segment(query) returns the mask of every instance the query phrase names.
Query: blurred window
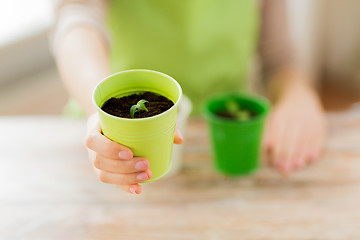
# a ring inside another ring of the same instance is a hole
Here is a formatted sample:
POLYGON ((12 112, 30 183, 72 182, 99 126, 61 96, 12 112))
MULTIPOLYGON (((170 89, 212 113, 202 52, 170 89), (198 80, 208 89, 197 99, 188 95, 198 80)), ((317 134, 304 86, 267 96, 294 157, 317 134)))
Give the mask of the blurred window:
POLYGON ((51 24, 53 16, 53 0, 2 0, 0 3, 0 48, 20 40, 25 39, 33 35, 48 29, 51 24))

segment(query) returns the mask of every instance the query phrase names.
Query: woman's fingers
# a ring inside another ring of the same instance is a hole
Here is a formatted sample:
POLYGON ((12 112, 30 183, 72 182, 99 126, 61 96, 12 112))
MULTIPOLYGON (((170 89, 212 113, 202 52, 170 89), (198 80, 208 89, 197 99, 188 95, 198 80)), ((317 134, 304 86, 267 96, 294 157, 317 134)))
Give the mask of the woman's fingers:
POLYGON ((131 150, 128 148, 122 145, 112 141, 103 135, 99 132, 91 132, 86 138, 85 143, 87 147, 88 148, 102 155, 112 159, 118 159, 129 160, 133 158, 133 154, 131 150))
POLYGON ((141 186, 138 184, 135 184, 131 185, 116 185, 120 188, 125 191, 129 193, 136 194, 140 194, 142 191, 141 186))
POLYGON ((149 168, 149 163, 147 159, 139 157, 135 157, 130 160, 118 160, 110 159, 102 155, 98 154, 97 153, 93 162, 94 167, 98 169, 113 173, 119 173, 123 174, 134 173, 144 171, 149 168))
POLYGON ((294 126, 291 130, 285 131, 281 131, 282 134, 280 135, 274 150, 274 160, 276 161, 275 165, 281 173, 286 175, 295 170, 295 162, 299 156, 300 151, 302 148, 303 143, 301 141, 298 128, 294 126))
POLYGON ((90 160, 92 161, 95 172, 98 177, 102 182, 116 185, 125 191, 130 193, 137 194, 141 194, 141 187, 138 183, 148 180, 152 177, 152 172, 148 169, 149 165, 148 161, 143 158, 138 158, 136 157, 131 160, 119 160, 109 159, 103 156, 99 155, 95 152, 91 150, 88 150, 90 160))
POLYGON ((152 175, 152 172, 148 169, 142 172, 133 173, 129 174, 125 174, 113 173, 94 168, 96 174, 101 182, 106 183, 113 184, 124 187, 125 186, 129 186, 129 188, 127 191, 131 192, 130 186, 135 185, 144 181, 151 179, 152 175))
MULTIPOLYGON (((140 157, 133 157, 132 151, 127 147, 110 140, 102 134, 102 133, 97 114, 93 114, 88 121, 88 133, 85 140, 85 145, 88 147, 89 157, 93 165, 96 173, 100 181, 116 185, 125 191, 130 193, 137 194, 141 194, 141 186, 138 184, 152 178, 152 173, 149 168, 149 162, 147 159, 140 157)), ((176 130, 174 141, 176 143, 182 143, 183 139, 180 132, 176 130)))
POLYGON ((326 134, 326 126, 324 116, 321 109, 311 97, 310 99, 306 98, 302 100, 291 98, 292 103, 287 101, 282 102, 275 106, 267 122, 263 145, 264 150, 270 163, 282 173, 286 175, 294 171, 301 169, 309 163, 317 159, 323 147, 324 141, 326 134))
POLYGON ((111 159, 121 159, 128 160, 133 158, 133 154, 130 149, 109 139, 102 134, 100 126, 96 119, 96 115, 94 115, 89 118, 88 125, 88 133, 86 137, 85 142, 86 147, 98 153, 99 154, 111 159))
POLYGON ((174 143, 177 144, 182 144, 184 140, 183 141, 183 137, 181 133, 178 129, 177 126, 175 131, 174 138, 174 143))
POLYGON ((148 168, 146 171, 142 172, 128 174, 124 174, 112 173, 100 170, 98 173, 98 176, 101 182, 108 183, 118 185, 131 185, 139 183, 148 180, 152 177, 152 173, 148 168))

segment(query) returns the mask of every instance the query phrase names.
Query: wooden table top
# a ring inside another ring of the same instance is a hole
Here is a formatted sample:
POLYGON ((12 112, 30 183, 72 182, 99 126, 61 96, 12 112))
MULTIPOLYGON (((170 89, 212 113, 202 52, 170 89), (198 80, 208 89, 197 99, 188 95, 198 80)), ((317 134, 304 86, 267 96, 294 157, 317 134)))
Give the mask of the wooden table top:
POLYGON ((127 194, 112 185, 102 183, 97 180, 88 161, 83 144, 85 121, 56 117, 0 117, 0 124, 0 239, 8 240, 19 239, 43 240, 48 239, 124 239, 128 240, 137 239, 175 240, 180 239, 224 239, 277 240, 292 239, 297 240, 310 239, 329 240, 360 239, 360 115, 357 111, 328 115, 330 130, 325 152, 321 159, 310 167, 287 178, 282 177, 271 169, 263 168, 252 176, 240 178, 227 178, 216 173, 213 169, 206 125, 201 119, 190 120, 184 150, 184 168, 179 175, 143 185, 143 193, 139 195, 127 194))

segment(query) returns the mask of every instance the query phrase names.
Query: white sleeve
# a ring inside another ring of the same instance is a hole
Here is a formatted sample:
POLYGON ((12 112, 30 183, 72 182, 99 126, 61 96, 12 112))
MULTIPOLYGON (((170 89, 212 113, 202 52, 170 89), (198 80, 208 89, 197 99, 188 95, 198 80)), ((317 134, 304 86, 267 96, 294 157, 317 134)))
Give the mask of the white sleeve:
POLYGON ((52 52, 56 57, 58 45, 60 41, 65 35, 68 32, 72 29, 79 26, 89 26, 99 31, 103 36, 105 41, 109 44, 109 37, 105 27, 104 20, 106 15, 107 5, 107 0, 60 0, 55 8, 56 13, 55 20, 52 28, 50 34, 50 44, 52 52))

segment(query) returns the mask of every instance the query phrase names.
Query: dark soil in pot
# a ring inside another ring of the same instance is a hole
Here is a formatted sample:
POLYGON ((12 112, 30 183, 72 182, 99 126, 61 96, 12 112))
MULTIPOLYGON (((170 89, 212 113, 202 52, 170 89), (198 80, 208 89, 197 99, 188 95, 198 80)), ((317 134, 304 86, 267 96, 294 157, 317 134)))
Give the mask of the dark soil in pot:
POLYGON ((134 94, 118 98, 111 98, 105 102, 101 108, 104 111, 110 114, 118 117, 127 118, 131 118, 130 112, 130 108, 134 105, 136 105, 139 101, 143 99, 149 101, 144 104, 149 111, 141 110, 135 111, 134 118, 144 118, 154 116, 166 111, 171 108, 174 104, 172 101, 165 97, 151 92, 142 92, 144 93, 134 94))
MULTIPOLYGON (((225 118, 231 120, 239 120, 238 117, 237 117, 229 112, 229 111, 224 110, 222 111, 216 112, 215 114, 220 117, 223 118, 225 118)), ((249 119, 245 120, 241 120, 243 121, 247 121, 250 120, 254 118, 258 115, 257 113, 249 110, 245 110, 249 113, 249 119)))

